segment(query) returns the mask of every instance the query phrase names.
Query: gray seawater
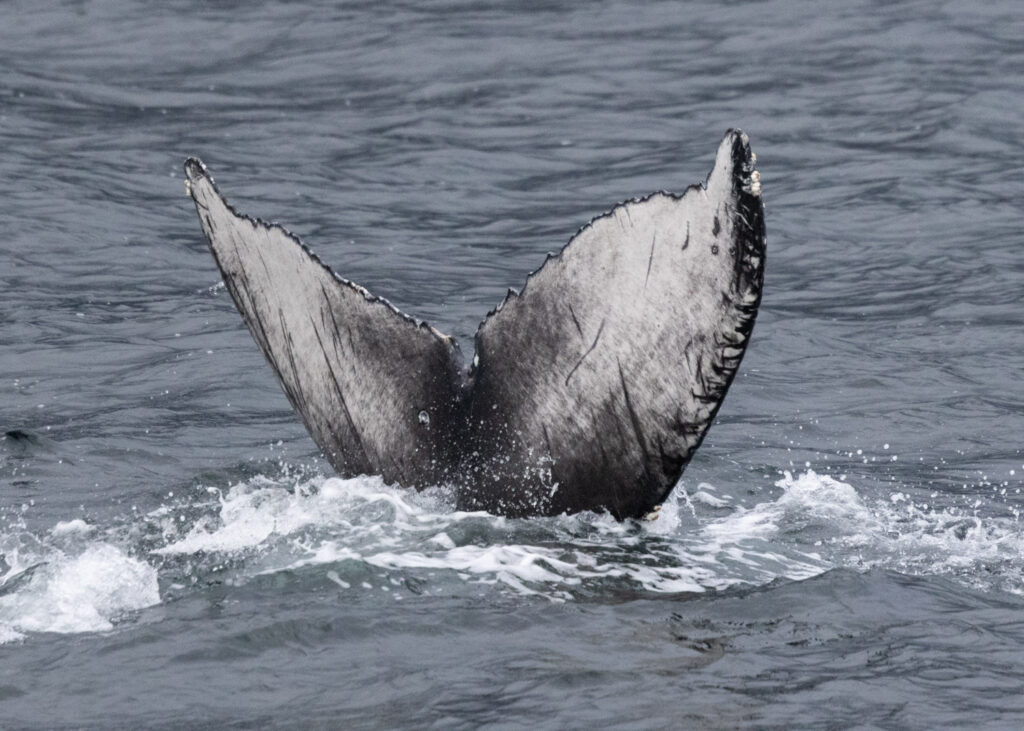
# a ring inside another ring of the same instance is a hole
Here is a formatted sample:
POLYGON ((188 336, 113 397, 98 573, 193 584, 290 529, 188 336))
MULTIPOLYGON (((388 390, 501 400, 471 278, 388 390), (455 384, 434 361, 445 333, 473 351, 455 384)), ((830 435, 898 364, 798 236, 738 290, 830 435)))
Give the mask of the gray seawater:
POLYGON ((261 727, 1012 728, 1024 725, 1024 261, 1021 207, 1024 190, 1024 8, 1017 2, 607 2, 225 3, 14 0, 0 5, 0 430, 0 727, 261 727), (519 521, 455 512, 442 488, 417 494, 368 477, 338 479, 319 458, 224 291, 183 188, 182 160, 199 154, 240 210, 286 223, 342 274, 467 342, 480 318, 586 221, 625 198, 702 181, 724 130, 738 125, 750 134, 762 171, 770 242, 764 301, 751 346, 716 424, 657 522, 637 526, 593 515, 519 521))

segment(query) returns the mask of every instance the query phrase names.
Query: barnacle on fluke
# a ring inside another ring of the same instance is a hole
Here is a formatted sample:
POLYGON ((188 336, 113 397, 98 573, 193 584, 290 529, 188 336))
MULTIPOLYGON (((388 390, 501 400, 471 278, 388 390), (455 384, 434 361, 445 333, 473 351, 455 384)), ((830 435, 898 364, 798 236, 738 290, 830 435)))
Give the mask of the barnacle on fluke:
POLYGON ((331 464, 342 475, 379 474, 387 481, 415 487, 449 484, 456 488, 460 506, 514 516, 606 510, 619 519, 645 516, 668 496, 703 438, 735 374, 752 331, 761 295, 766 250, 761 185, 746 135, 731 129, 725 136, 706 182, 677 195, 662 192, 621 204, 587 224, 484 319, 476 334, 473 364, 466 368, 457 342, 335 274, 288 230, 237 213, 220 195, 204 165, 194 158, 186 161, 187 186, 229 292, 299 415, 331 464))

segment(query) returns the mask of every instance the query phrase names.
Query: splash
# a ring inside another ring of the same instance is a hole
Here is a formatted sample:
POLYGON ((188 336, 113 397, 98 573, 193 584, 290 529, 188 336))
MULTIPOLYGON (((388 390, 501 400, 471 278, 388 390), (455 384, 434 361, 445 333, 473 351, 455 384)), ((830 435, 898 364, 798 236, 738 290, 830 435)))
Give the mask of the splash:
POLYGON ((106 542, 89 540, 92 528, 82 520, 59 523, 44 540, 35 540, 24 534, 4 535, 2 545, 7 571, 0 578, 0 643, 21 639, 28 632, 71 633, 105 631, 112 629, 117 621, 126 614, 160 602, 156 569, 140 559, 131 557, 121 548, 106 542))
POLYGON ((851 484, 808 470, 795 476, 787 470, 774 485, 783 491, 776 499, 757 504, 751 509, 738 508, 729 515, 706 524, 701 531, 711 540, 730 535, 756 536, 775 546, 786 545, 812 551, 827 565, 859 569, 884 568, 914 575, 946 575, 977 589, 1024 594, 1024 529, 1016 512, 996 514, 991 507, 978 500, 968 508, 935 504, 939 494, 932 492, 926 500, 900 491, 889 493, 886 498, 864 499, 851 484))
MULTIPOLYGON (((743 583, 760 583, 780 577, 803 578, 823 570, 823 564, 798 551, 786 557, 755 542, 745 549, 743 534, 736 540, 717 540, 711 545, 682 525, 678 504, 670 500, 655 523, 618 522, 606 515, 588 514, 516 521, 479 512, 455 511, 442 491, 419 493, 387 486, 376 477, 351 479, 330 478, 301 483, 290 489, 265 483, 236 485, 218 499, 216 512, 204 516, 152 553, 170 558, 214 553, 213 561, 246 555, 233 580, 242 581, 252 576, 319 565, 340 565, 357 575, 372 567, 406 576, 431 575, 438 589, 457 592, 457 584, 500 585, 521 594, 538 595, 560 601, 598 594, 608 589, 661 593, 703 592, 743 583)), ((354 587, 364 583, 340 573, 338 578, 354 587)))
POLYGON ((1016 515, 995 515, 915 501, 910 490, 867 500, 851 483, 809 469, 755 488, 762 500, 748 506, 711 484, 677 488, 655 522, 621 522, 593 513, 521 520, 456 510, 449 494, 439 487, 419 493, 386 485, 378 478, 259 476, 225 490, 207 486, 122 524, 101 528, 77 519, 59 523, 40 539, 18 529, 0 533, 0 642, 20 639, 28 632, 106 632, 144 608, 204 586, 212 580, 235 587, 283 573, 323 582, 351 596, 393 600, 432 594, 476 596, 493 592, 558 601, 589 601, 611 596, 694 594, 760 585, 777 579, 802 580, 839 566, 860 569, 882 567, 912 574, 946 574, 974 587, 1024 593, 1024 536, 1016 515))

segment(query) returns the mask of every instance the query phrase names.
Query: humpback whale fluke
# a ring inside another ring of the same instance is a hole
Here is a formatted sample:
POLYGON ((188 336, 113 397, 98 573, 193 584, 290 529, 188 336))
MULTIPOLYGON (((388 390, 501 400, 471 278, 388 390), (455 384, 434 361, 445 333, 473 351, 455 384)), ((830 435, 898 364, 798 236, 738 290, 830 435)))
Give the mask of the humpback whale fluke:
POLYGON ((623 203, 581 228, 565 247, 529 276, 521 293, 511 292, 477 329, 473 362, 465 368, 457 342, 333 272, 295 236, 280 226, 239 214, 224 200, 202 162, 193 158, 185 162, 186 182, 225 284, 248 327, 276 373, 286 394, 331 465, 342 475, 380 474, 386 481, 419 488, 446 483, 456 488, 460 507, 518 516, 605 509, 618 519, 644 516, 668 496, 706 433, 737 370, 752 330, 761 296, 766 249, 760 179, 746 134, 727 131, 706 182, 677 195, 662 192, 623 203))

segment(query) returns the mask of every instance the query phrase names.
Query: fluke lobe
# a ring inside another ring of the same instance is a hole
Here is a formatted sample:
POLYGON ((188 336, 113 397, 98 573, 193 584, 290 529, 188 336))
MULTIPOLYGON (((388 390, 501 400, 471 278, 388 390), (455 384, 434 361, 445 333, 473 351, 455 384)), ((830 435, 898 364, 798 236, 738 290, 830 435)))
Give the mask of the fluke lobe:
POLYGON ((285 228, 239 214, 224 200, 203 164, 195 158, 186 161, 187 186, 229 293, 317 445, 340 475, 379 474, 388 482, 415 487, 452 485, 460 507, 519 517, 603 509, 619 519, 644 516, 668 496, 706 433, 740 364, 760 304, 765 254, 765 233, 760 181, 745 133, 727 131, 706 182, 677 195, 661 192, 622 203, 585 226, 486 317, 475 335, 475 357, 466 368, 457 342, 333 272, 285 228))

